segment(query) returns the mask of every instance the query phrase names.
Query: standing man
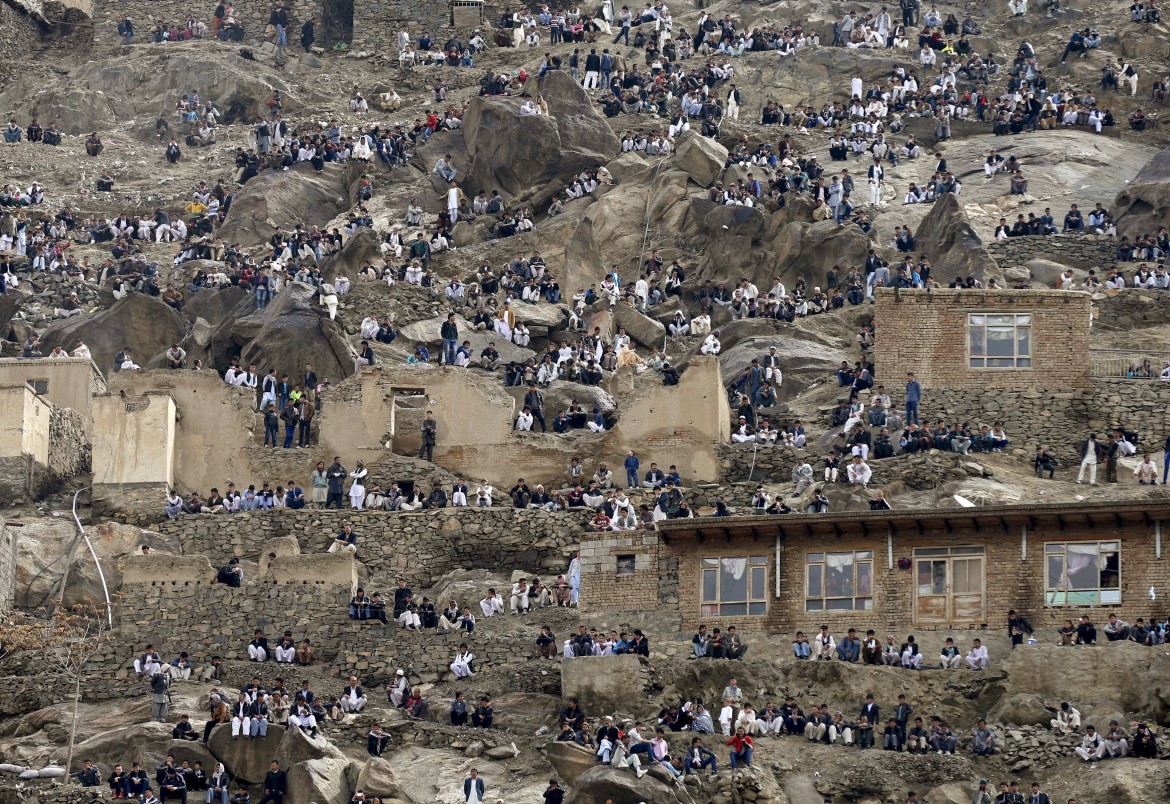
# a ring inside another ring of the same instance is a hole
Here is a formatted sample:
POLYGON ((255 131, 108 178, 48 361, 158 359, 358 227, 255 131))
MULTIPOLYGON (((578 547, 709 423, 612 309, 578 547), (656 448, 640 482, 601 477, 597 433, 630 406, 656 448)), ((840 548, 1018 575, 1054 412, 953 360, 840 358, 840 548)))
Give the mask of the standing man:
POLYGON ((297 406, 298 448, 306 448, 310 446, 312 421, 316 411, 314 406, 309 397, 310 390, 306 385, 304 393, 297 406))
POLYGON ((436 443, 437 431, 437 423, 433 417, 433 411, 428 411, 424 420, 421 426, 422 439, 418 457, 433 462, 433 449, 436 443))
POLYGON ((907 376, 905 405, 906 411, 905 415, 907 426, 911 423, 918 424, 919 422, 918 409, 922 393, 921 385, 915 378, 914 372, 908 372, 907 376))
POLYGON ((152 720, 159 722, 166 722, 170 702, 169 683, 169 677, 167 673, 158 672, 151 677, 150 681, 152 696, 152 720))
POLYGON ((287 790, 287 773, 280 769, 280 763, 276 760, 272 760, 269 771, 266 775, 263 785, 264 793, 258 804, 283 804, 284 796, 287 790))
POLYGON ((443 357, 443 361, 446 365, 451 366, 455 365, 457 342, 458 344, 458 328, 455 319, 455 313, 449 313, 446 320, 442 325, 440 334, 442 339, 444 348, 443 357))
POLYGON ((626 471, 627 489, 634 489, 639 486, 638 473, 640 462, 634 450, 630 450, 625 458, 624 465, 626 471))
POLYGON ((314 31, 316 19, 311 18, 302 25, 301 38, 301 45, 306 53, 310 52, 312 46, 315 41, 315 36, 314 31))
POLYGON ((879 161, 876 157, 873 163, 868 170, 868 180, 871 191, 871 204, 876 208, 880 207, 881 203, 881 196, 882 182, 884 178, 884 169, 879 161))
POLYGON ((1106 483, 1118 483, 1117 470, 1117 464, 1120 453, 1120 446, 1115 435, 1111 433, 1109 433, 1106 449, 1106 483))
POLYGON ((448 212, 452 226, 458 221, 459 211, 459 207, 464 201, 464 192, 459 188, 454 180, 449 182, 449 188, 446 195, 448 212))
POLYGON ((275 44, 278 48, 287 46, 287 40, 286 31, 288 23, 288 17, 287 12, 283 6, 276 8, 272 15, 272 21, 276 30, 276 37, 275 44))
POLYGON ((485 787, 483 781, 479 776, 477 768, 471 768, 469 777, 464 780, 464 796, 467 804, 482 804, 485 787))
POLYGON ((537 390, 534 382, 529 382, 528 387, 529 389, 525 396, 523 404, 528 408, 534 420, 539 422, 543 432, 547 432, 546 422, 542 412, 543 404, 543 395, 537 390))
POLYGON ((326 473, 328 480, 328 493, 325 508, 335 507, 340 511, 343 507, 344 492, 343 488, 344 480, 348 475, 348 471, 340 462, 340 456, 335 456, 333 464, 329 468, 326 473))
POLYGON ((630 46, 629 34, 632 15, 627 5, 623 6, 618 18, 619 31, 613 42, 615 45, 620 40, 624 38, 626 47, 630 46))
MULTIPOLYGON (((1081 452, 1081 463, 1076 484, 1082 484, 1087 467, 1089 473, 1089 479, 1090 485, 1096 485, 1097 464, 1102 450, 1094 432, 1082 443, 1081 452)), ((1170 446, 1170 438, 1167 445, 1170 446)))

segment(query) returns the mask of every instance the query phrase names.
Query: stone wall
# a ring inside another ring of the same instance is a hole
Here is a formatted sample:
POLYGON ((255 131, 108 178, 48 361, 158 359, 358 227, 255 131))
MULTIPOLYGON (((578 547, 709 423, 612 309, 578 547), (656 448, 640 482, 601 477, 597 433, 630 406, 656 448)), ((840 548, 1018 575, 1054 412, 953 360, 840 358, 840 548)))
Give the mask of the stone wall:
POLYGON ((186 516, 158 524, 161 533, 178 536, 185 554, 206 554, 217 567, 233 556, 256 560, 274 538, 295 536, 303 554, 322 553, 345 522, 352 522, 358 535, 358 559, 366 568, 373 583, 387 587, 402 575, 415 588, 428 587, 450 569, 490 569, 506 573, 514 569, 563 572, 577 548, 588 513, 579 509, 556 513, 503 507, 487 509, 460 508, 406 513, 327 511, 278 509, 252 513, 186 516))
MULTIPOLYGON (((0 2, 0 48, 4 53, 25 54, 40 42, 41 34, 37 23, 28 15, 0 2)), ((6 59, 0 62, 0 86, 11 85, 17 59, 6 59)))
POLYGON ((89 471, 91 467, 91 450, 89 430, 84 415, 74 410, 53 405, 51 410, 48 466, 56 481, 64 480, 89 471))
POLYGON ((981 391, 949 389, 927 389, 920 407, 921 417, 932 421, 941 417, 949 421, 968 421, 972 428, 998 420, 1002 421, 1012 447, 1029 453, 1041 445, 1061 461, 1066 469, 1078 464, 1080 444, 1091 430, 1102 432, 1116 425, 1140 433, 1139 450, 1160 451, 1167 433, 1161 421, 1150 417, 1149 410, 1165 410, 1170 403, 1170 385, 1156 381, 1112 380, 1095 380, 1091 389, 1082 390, 1037 388, 1020 390, 988 389, 981 391))
MULTIPOLYGON (((400 25, 405 25, 415 39, 425 29, 438 39, 450 33, 451 13, 449 3, 427 0, 281 0, 289 15, 288 39, 290 47, 299 47, 300 28, 310 16, 317 18, 316 45, 328 48, 339 41, 350 41, 352 49, 397 53, 396 36, 400 25)), ((93 0, 95 21, 99 38, 115 41, 117 22, 126 14, 135 21, 137 30, 136 41, 142 42, 152 20, 185 21, 191 13, 191 6, 176 0, 93 0)), ((255 41, 263 35, 272 4, 245 2, 236 4, 236 10, 245 27, 247 40, 255 41)), ((200 5, 198 13, 210 29, 215 3, 200 5)))
MULTIPOLYGON (((297 641, 308 637, 318 649, 323 660, 332 660, 344 631, 348 629, 347 605, 352 594, 352 586, 312 580, 311 566, 306 565, 305 580, 266 584, 249 584, 237 589, 214 583, 212 574, 203 581, 159 580, 141 583, 123 582, 120 622, 124 633, 133 635, 134 646, 125 645, 128 652, 139 651, 144 643, 152 643, 161 654, 168 657, 186 649, 201 664, 214 654, 229 660, 248 660, 247 646, 256 628, 261 628, 273 647, 284 630, 292 630, 297 641)), ((131 657, 128 653, 119 659, 125 664, 131 657)))
POLYGON ((0 612, 11 610, 14 600, 16 576, 17 546, 16 534, 13 529, 8 528, 4 520, 0 517, 0 612))
MULTIPOLYGON (((108 41, 118 41, 117 24, 124 16, 129 16, 136 26, 135 43, 149 42, 148 34, 151 24, 158 19, 166 23, 184 23, 193 14, 205 22, 210 36, 216 2, 203 3, 196 6, 177 0, 93 0, 93 17, 96 28, 96 39, 108 41)), ((237 15, 244 25, 247 39, 254 40, 263 34, 273 3, 240 2, 235 4, 237 15)), ((322 6, 321 0, 281 0, 288 12, 290 24, 288 35, 291 46, 299 37, 300 27, 309 17, 315 15, 320 19, 322 6)))
MULTIPOLYGON (((1111 331, 1128 331, 1132 329, 1164 324, 1170 317, 1170 291, 1129 288, 1124 290, 1106 290, 1093 296, 1094 305, 1097 309, 1095 327, 1111 331)), ((1161 343, 1135 344, 1141 348, 1160 348, 1165 346, 1161 343)))
MULTIPOLYGON (((1115 262, 1117 239, 1094 235, 1055 235, 1046 237, 1026 237, 1012 238, 1006 241, 989 241, 983 245, 1004 271, 1034 259, 1043 259, 1073 267, 1087 269, 1096 266, 1107 268, 1115 262)), ((940 281, 947 282, 951 277, 940 277, 940 281)), ((1009 225, 1013 220, 1009 217, 1009 225)))

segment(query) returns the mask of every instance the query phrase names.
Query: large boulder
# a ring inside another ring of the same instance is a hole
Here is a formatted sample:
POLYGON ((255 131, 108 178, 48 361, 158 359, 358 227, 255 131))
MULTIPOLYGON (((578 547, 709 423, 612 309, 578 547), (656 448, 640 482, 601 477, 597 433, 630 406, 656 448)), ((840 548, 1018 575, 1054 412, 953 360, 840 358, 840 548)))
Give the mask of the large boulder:
POLYGON ((390 762, 380 757, 372 757, 362 768, 357 778, 356 789, 363 790, 368 798, 377 797, 385 798, 390 797, 398 797, 401 793, 400 781, 398 776, 390 762))
MULTIPOLYGON (((532 350, 518 346, 505 339, 493 330, 476 330, 471 322, 459 315, 456 316, 460 342, 467 340, 471 342, 472 364, 475 365, 480 353, 490 342, 494 343, 503 364, 515 361, 523 362, 536 355, 532 350)), ((398 333, 399 338, 417 344, 428 344, 432 355, 432 362, 437 363, 439 356, 434 349, 441 348, 440 327, 446 320, 446 314, 432 318, 420 320, 401 328, 398 333)))
POLYGON ((312 738, 299 728, 290 728, 283 731, 275 757, 280 763, 281 767, 287 770, 301 763, 318 760, 344 761, 345 757, 337 747, 322 735, 312 738))
POLYGON ((568 323, 569 310, 566 304, 551 304, 542 302, 538 304, 518 303, 513 306, 517 320, 524 323, 530 327, 534 326, 545 327, 552 331, 563 327, 568 323))
POLYGON ((649 774, 640 779, 630 769, 621 769, 608 765, 600 765, 579 775, 566 801, 570 804, 603 804, 610 800, 617 802, 640 802, 644 804, 675 804, 689 799, 680 798, 680 786, 666 784, 649 774))
POLYGON ((631 654, 609 657, 582 657, 561 663, 561 687, 564 700, 575 697, 586 714, 592 718, 599 718, 613 713, 634 714, 641 712, 645 707, 647 685, 649 681, 647 666, 639 656, 631 654), (603 658, 607 661, 596 661, 603 658))
MULTIPOLYGON (((77 743, 74 750, 75 766, 72 770, 77 770, 83 758, 92 759, 100 768, 107 769, 118 763, 124 763, 128 771, 130 761, 138 761, 152 773, 154 768, 163 762, 168 753, 176 754, 176 762, 200 760, 208 771, 214 767, 214 761, 202 744, 181 745, 170 739, 172 724, 149 722, 110 728, 99 732, 95 735, 77 743), (184 752, 180 759, 179 752, 184 752)), ((55 750, 54 755, 59 755, 63 765, 64 750, 55 750)), ((47 731, 45 737, 53 733, 47 731)))
POLYGON ((380 268, 381 264, 380 243, 376 232, 370 228, 362 228, 346 241, 341 251, 323 260, 322 273, 326 280, 332 282, 338 275, 344 275, 352 281, 356 281, 358 272, 367 261, 380 268))
POLYGON ((300 222, 308 226, 324 226, 333 218, 349 209, 345 168, 329 163, 323 172, 317 173, 308 162, 296 165, 288 171, 267 170, 250 180, 236 196, 217 234, 226 242, 237 243, 246 248, 267 244, 278 226, 287 231, 300 222))
POLYGON ((675 166, 683 171, 694 181, 702 187, 708 187, 713 184, 726 165, 729 155, 728 149, 714 139, 703 136, 696 132, 691 132, 684 136, 676 150, 674 160, 675 166))
POLYGON ((69 351, 79 337, 89 347, 95 364, 107 374, 112 368, 115 355, 125 347, 130 346, 136 364, 146 367, 151 359, 183 340, 186 333, 186 323, 180 314, 157 298, 141 293, 131 293, 108 309, 93 313, 79 315, 53 322, 47 329, 42 338, 46 353, 58 345, 69 351))
POLYGON ((973 228, 956 195, 948 193, 939 197, 919 226, 915 239, 918 252, 930 258, 933 266, 932 275, 943 285, 955 276, 973 276, 979 279, 997 271, 997 264, 983 245, 982 240, 973 228))
MULTIPOLYGON (((242 780, 252 784, 261 783, 269 770, 271 761, 277 758, 285 732, 284 726, 269 725, 266 737, 253 739, 240 737, 232 739, 230 724, 224 724, 213 729, 207 745, 212 755, 223 764, 234 781, 242 780)), ((288 766, 282 763, 282 767, 288 770, 288 766)))
MULTIPOLYGON (((40 609, 53 600, 66 572, 63 603, 67 606, 88 605, 104 607, 104 595, 96 567, 87 550, 75 551, 76 531, 72 522, 66 518, 58 521, 29 522, 17 530, 16 605, 30 609, 40 609)), ((129 525, 108 522, 99 525, 86 527, 86 531, 102 564, 107 586, 112 597, 120 590, 124 566, 129 556, 140 554, 143 544, 163 553, 180 554, 181 548, 176 537, 166 536, 129 525)))
POLYGON ((620 328, 624 328, 627 334, 638 344, 647 349, 656 350, 660 349, 664 343, 666 331, 664 326, 659 322, 643 314, 630 304, 620 303, 613 308, 615 325, 620 328))
POLYGON ((222 320, 238 308, 245 297, 251 298, 247 292, 238 286, 230 286, 213 290, 205 288, 186 294, 184 305, 184 314, 192 321, 202 318, 213 327, 218 326, 222 320))
POLYGON ((1043 726, 1047 727, 1054 716, 1055 710, 1049 708, 1039 696, 1022 692, 1002 697, 987 714, 987 720, 991 723, 1013 724, 1019 726, 1043 726))
POLYGON ((143 48, 128 49, 113 58, 79 60, 78 65, 58 81, 35 86, 25 82, 10 82, 0 95, 0 108, 18 108, 46 126, 53 121, 65 134, 84 135, 96 129, 108 136, 115 123, 137 119, 144 123, 136 133, 140 139, 158 144, 153 122, 159 110, 173 107, 175 97, 192 90, 191 80, 194 75, 215 87, 214 101, 223 114, 220 124, 250 122, 267 111, 263 102, 278 88, 287 101, 294 99, 282 74, 225 48, 212 53, 199 41, 172 43, 165 49, 143 48))
MULTIPOLYGON (((839 226, 831 220, 813 223, 797 222, 785 226, 771 244, 777 262, 763 266, 764 272, 757 270, 750 278, 760 289, 772 287, 773 276, 779 276, 790 289, 796 278, 803 274, 810 287, 819 285, 831 267, 836 264, 844 266, 863 264, 867 251, 872 245, 863 231, 857 226, 839 226)), ((736 281, 739 277, 731 276, 730 281, 736 281)))
POLYGON ((537 80, 537 91, 549 104, 549 115, 521 115, 517 104, 511 99, 474 97, 464 114, 462 132, 471 166, 463 182, 465 189, 496 189, 514 197, 527 192, 526 201, 538 207, 555 191, 551 185, 573 173, 607 163, 619 147, 618 138, 582 88, 566 73, 553 71, 537 80))
POLYGON ((211 336, 209 351, 214 368, 225 371, 232 357, 239 357, 242 365, 256 364, 261 374, 276 367, 278 374, 288 373, 290 377, 301 377, 305 363, 311 363, 319 376, 336 382, 354 373, 351 349, 336 323, 330 320, 316 300, 317 289, 303 283, 294 282, 289 284, 262 310, 257 310, 251 298, 245 298, 231 314, 226 316, 211 336))
POLYGON ((1156 232, 1160 227, 1170 226, 1170 147, 1156 153, 1134 178, 1116 197, 1113 211, 1119 234, 1133 236, 1139 234, 1156 232))
POLYGON ((308 760, 287 768, 288 774, 288 794, 285 799, 290 804, 322 804, 326 802, 345 802, 351 800, 353 791, 350 786, 347 771, 349 763, 346 759, 329 758, 308 760))

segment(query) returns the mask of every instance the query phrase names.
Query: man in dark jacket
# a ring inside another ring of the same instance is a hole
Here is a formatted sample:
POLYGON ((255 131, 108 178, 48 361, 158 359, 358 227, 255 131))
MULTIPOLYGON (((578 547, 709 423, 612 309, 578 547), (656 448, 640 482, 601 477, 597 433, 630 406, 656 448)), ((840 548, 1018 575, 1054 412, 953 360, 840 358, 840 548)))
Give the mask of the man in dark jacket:
POLYGON ((259 804, 283 804, 284 796, 287 789, 287 773, 280 769, 280 763, 276 760, 271 761, 271 769, 266 775, 263 785, 264 789, 264 796, 260 799, 259 804))
POLYGON ((339 510, 343 509, 344 489, 344 480, 348 475, 348 471, 340 462, 340 456, 335 456, 333 464, 329 468, 326 473, 329 483, 327 500, 325 506, 326 510, 333 506, 339 510))
POLYGON ((315 18, 311 18, 302 25, 301 40, 301 44, 305 52, 309 52, 315 40, 314 30, 315 26, 315 18))

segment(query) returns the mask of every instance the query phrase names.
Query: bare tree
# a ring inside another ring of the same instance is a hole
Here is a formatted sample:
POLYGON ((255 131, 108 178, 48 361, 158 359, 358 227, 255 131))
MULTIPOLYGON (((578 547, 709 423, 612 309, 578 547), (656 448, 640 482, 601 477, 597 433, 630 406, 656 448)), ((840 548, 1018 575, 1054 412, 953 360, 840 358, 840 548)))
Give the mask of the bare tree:
POLYGON ((59 607, 45 616, 14 613, 4 625, 0 642, 0 661, 26 653, 33 657, 36 662, 63 674, 73 682, 73 707, 65 767, 68 779, 71 771, 81 693, 80 687, 91 656, 103 640, 106 630, 105 620, 97 610, 89 607, 79 606, 70 609, 59 607))

